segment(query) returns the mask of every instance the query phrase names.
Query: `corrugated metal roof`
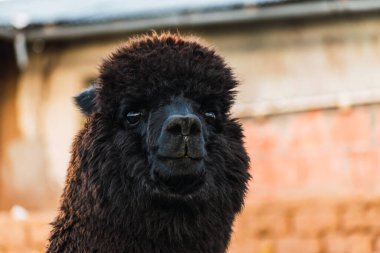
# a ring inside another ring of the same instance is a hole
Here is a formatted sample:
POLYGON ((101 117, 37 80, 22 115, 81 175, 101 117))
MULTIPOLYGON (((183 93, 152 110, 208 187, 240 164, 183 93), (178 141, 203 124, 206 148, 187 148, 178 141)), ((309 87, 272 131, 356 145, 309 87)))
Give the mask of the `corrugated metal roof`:
POLYGON ((69 24, 98 23, 122 19, 130 19, 170 15, 177 15, 182 13, 203 12, 237 8, 242 8, 246 6, 259 6, 292 1, 290 0, 193 0, 190 1, 186 0, 159 0, 128 1, 122 0, 65 0, 61 1, 41 0, 0 0, 0 26, 9 26, 21 28, 28 26, 39 26, 49 24, 69 24))
POLYGON ((169 28, 185 26, 214 25, 218 24, 299 18, 333 15, 339 13, 380 12, 380 0, 374 0, 190 0, 144 0, 140 1, 122 0, 63 0, 59 1, 45 0, 0 0, 0 38, 14 39, 18 37, 28 41, 42 38, 47 40, 54 39, 69 39, 97 35, 114 34, 139 30, 169 28))

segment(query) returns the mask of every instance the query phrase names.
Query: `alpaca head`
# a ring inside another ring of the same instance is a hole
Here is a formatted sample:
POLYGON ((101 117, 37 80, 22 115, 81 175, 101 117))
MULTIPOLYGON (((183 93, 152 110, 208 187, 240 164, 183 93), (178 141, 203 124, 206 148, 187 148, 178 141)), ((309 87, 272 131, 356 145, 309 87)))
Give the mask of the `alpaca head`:
POLYGON ((87 89, 76 97, 77 104, 88 117, 89 131, 102 136, 101 140, 87 141, 87 148, 97 157, 103 157, 92 162, 102 175, 112 175, 117 178, 103 178, 93 183, 108 185, 98 189, 108 189, 105 195, 119 200, 130 197, 131 190, 137 198, 145 196, 149 199, 159 199, 167 202, 178 201, 197 203, 215 200, 225 203, 231 211, 236 212, 241 208, 248 178, 248 158, 243 146, 241 125, 231 117, 229 111, 234 99, 235 89, 237 82, 224 60, 208 47, 203 46, 194 40, 168 34, 156 35, 135 38, 122 46, 104 61, 100 69, 100 75, 94 87, 87 89))

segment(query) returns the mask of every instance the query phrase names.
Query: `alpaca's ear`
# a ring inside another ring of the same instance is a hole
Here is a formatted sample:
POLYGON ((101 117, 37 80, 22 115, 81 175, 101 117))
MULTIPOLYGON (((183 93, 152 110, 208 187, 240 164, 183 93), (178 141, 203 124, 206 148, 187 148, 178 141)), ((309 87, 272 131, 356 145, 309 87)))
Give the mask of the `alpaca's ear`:
POLYGON ((74 97, 75 103, 79 108, 84 115, 88 116, 90 115, 97 110, 96 105, 95 96, 96 98, 96 88, 94 87, 90 87, 80 93, 76 96, 74 97))

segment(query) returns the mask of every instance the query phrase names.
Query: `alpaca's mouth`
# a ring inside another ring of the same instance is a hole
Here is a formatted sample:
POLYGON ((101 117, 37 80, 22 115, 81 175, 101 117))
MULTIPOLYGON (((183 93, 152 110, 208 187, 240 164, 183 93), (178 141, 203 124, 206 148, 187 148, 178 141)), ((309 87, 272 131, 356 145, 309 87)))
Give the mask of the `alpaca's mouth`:
POLYGON ((195 175, 179 176, 164 177, 160 174, 159 173, 155 173, 154 179, 157 184, 158 189, 166 194, 167 193, 178 195, 188 195, 193 194, 199 190, 204 184, 204 177, 195 175))
POLYGON ((199 175, 203 173, 204 167, 204 161, 203 157, 194 157, 187 155, 179 157, 167 157, 159 156, 157 157, 160 165, 160 171, 164 174, 168 176, 178 176, 195 175, 199 175))
POLYGON ((183 195, 187 195, 192 194, 200 189, 203 185, 205 181, 205 174, 204 163, 202 158, 194 158, 187 156, 171 158, 167 157, 160 157, 158 165, 153 171, 152 178, 156 184, 159 190, 167 193, 183 195))

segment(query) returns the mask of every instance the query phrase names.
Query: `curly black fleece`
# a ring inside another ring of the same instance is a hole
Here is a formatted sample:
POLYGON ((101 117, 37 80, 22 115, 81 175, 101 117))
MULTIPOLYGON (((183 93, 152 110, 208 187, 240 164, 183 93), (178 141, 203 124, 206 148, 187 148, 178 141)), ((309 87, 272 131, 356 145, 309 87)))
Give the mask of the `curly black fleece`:
POLYGON ((96 88, 95 107, 89 116, 85 125, 74 140, 72 154, 58 216, 54 221, 47 252, 107 252, 144 253, 222 253, 226 251, 230 239, 234 217, 242 208, 249 177, 248 169, 249 159, 243 145, 243 136, 241 126, 229 113, 235 94, 234 89, 238 83, 222 58, 215 53, 213 49, 202 45, 195 39, 172 34, 154 34, 133 38, 117 50, 102 64, 96 88), (154 190, 154 182, 149 181, 150 157, 143 134, 145 129, 132 129, 125 125, 123 113, 126 109, 152 111, 166 103, 171 97, 180 95, 189 99, 201 108, 212 108, 218 112, 217 124, 208 126, 209 137, 206 143, 207 155, 205 162, 207 177, 206 186, 196 193, 179 197, 154 190))

